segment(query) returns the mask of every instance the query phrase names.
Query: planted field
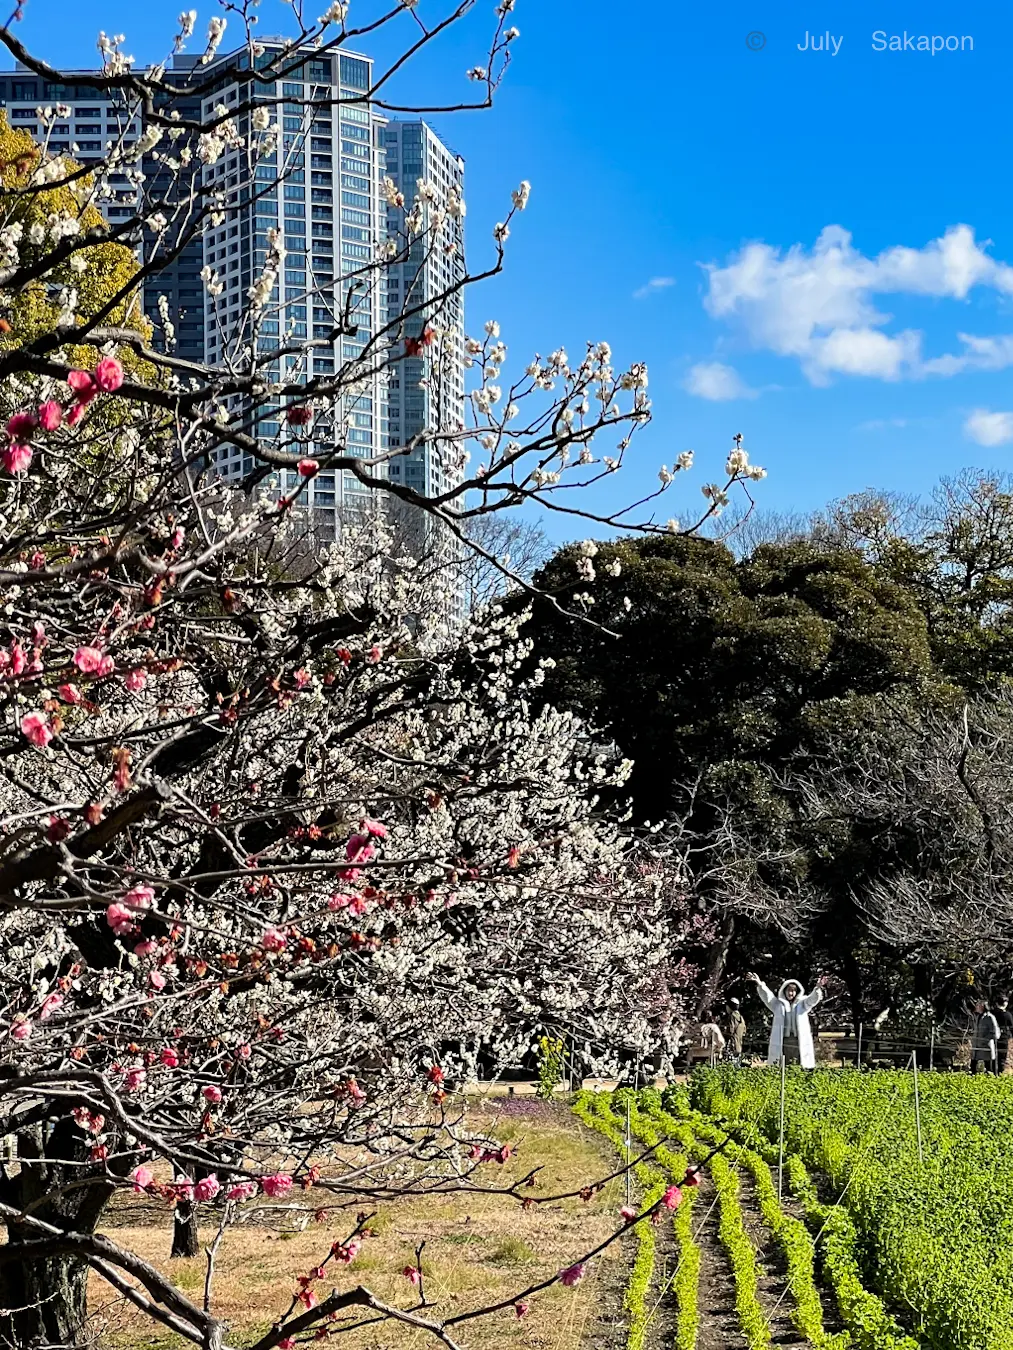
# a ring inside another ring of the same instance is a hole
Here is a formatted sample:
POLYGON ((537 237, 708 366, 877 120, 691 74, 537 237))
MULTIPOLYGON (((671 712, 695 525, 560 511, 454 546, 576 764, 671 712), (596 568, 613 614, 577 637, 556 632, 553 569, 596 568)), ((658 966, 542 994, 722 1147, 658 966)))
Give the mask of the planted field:
POLYGON ((628 1105, 634 1157, 653 1144, 662 1144, 636 1168, 645 1204, 723 1141, 725 1147, 702 1168, 700 1182, 663 1226, 639 1225, 639 1254, 625 1295, 629 1350, 672 1342, 681 1350, 756 1350, 792 1344, 826 1350, 1013 1350, 1013 1084, 1009 1080, 930 1075, 920 1077, 921 1158, 918 1144, 913 1077, 904 1073, 792 1072, 786 1081, 783 1193, 778 1195, 780 1080, 776 1072, 718 1070, 697 1073, 690 1089, 579 1095, 576 1115, 624 1152, 628 1105), (672 1334, 657 1334, 668 1318, 672 1334))

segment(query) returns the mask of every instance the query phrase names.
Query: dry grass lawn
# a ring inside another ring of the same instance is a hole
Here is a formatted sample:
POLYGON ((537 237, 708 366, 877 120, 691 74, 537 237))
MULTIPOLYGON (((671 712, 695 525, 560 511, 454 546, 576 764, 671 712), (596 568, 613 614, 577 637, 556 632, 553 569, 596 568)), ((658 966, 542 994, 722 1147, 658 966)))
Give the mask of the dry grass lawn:
MULTIPOLYGON (((413 1291, 402 1273, 421 1241, 427 1298, 438 1303, 431 1316, 447 1315, 508 1297, 560 1269, 607 1234, 615 1224, 623 1183, 615 1181, 588 1203, 574 1200, 523 1209, 515 1199, 469 1194, 399 1202, 381 1207, 372 1236, 351 1266, 328 1264, 327 1278, 316 1286, 321 1300, 332 1290, 362 1283, 383 1300, 410 1307, 413 1291)), ((232 1346, 247 1345, 266 1331, 287 1308, 300 1276, 319 1263, 335 1239, 345 1237, 354 1221, 335 1215, 298 1233, 277 1233, 261 1227, 230 1229, 218 1251, 212 1309, 227 1322, 232 1346)), ((582 1344, 608 1345, 625 1279, 626 1254, 616 1245, 594 1264, 585 1279, 572 1289, 557 1285, 533 1298, 529 1315, 518 1321, 511 1308, 458 1328, 459 1342, 470 1350, 486 1350, 494 1345, 529 1350, 576 1350, 582 1344)), ((472 1107, 475 1126, 515 1145, 519 1156, 504 1166, 486 1165, 491 1182, 524 1175, 536 1162, 544 1164, 534 1195, 573 1190, 614 1170, 614 1156, 561 1105, 510 1098, 472 1107)), ((197 1303, 203 1298, 206 1258, 168 1261, 172 1215, 152 1208, 146 1198, 130 1196, 109 1215, 109 1235, 165 1271, 197 1303)), ((133 1310, 95 1276, 90 1295, 95 1341, 102 1350, 177 1350, 187 1343, 133 1310)), ((389 1320, 345 1331, 340 1338, 341 1350, 398 1350, 438 1343, 425 1333, 389 1320)), ((354 1310, 348 1321, 362 1322, 363 1310, 354 1310)), ((202 1244, 214 1237, 211 1229, 201 1232, 202 1244)))

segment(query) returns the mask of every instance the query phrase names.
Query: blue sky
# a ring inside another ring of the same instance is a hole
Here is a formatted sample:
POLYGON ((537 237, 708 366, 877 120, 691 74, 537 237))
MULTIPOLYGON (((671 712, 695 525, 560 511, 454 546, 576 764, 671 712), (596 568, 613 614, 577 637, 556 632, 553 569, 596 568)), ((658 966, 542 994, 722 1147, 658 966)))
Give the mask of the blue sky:
MULTIPOLYGON (((620 361, 646 360, 650 368, 655 421, 635 439, 629 469, 611 485, 617 497, 641 492, 685 448, 696 450, 698 469, 674 488, 662 514, 690 515, 700 482, 717 473, 732 434, 742 431, 753 458, 771 471, 758 493, 764 507, 805 509, 867 486, 926 492, 940 476, 967 465, 1006 468, 1013 459, 1013 193, 1009 175, 1013 122, 1007 110, 1013 17, 1001 6, 823 0, 806 8, 765 0, 690 7, 656 0, 518 0, 513 63, 494 111, 432 120, 466 159, 470 262, 477 266, 518 180, 532 180, 532 202, 512 233, 506 276, 472 295, 468 309, 470 328, 495 315, 518 368, 532 353, 606 338, 620 361), (872 33, 973 37, 973 53, 873 52, 872 33), (796 50, 807 33, 844 38, 837 56, 796 50), (746 33, 766 33, 763 51, 747 50, 746 33)), ((98 27, 128 35, 127 49, 143 62, 165 53, 179 4, 106 1, 98 10, 54 0, 27 0, 22 36, 54 63, 91 64, 98 27)), ((400 87, 406 99, 467 97, 464 70, 480 61, 493 2, 480 0, 475 12, 400 87)), ((263 5, 262 32, 285 31, 285 6, 263 5)), ((352 11, 375 13, 373 0, 352 0, 352 11)))

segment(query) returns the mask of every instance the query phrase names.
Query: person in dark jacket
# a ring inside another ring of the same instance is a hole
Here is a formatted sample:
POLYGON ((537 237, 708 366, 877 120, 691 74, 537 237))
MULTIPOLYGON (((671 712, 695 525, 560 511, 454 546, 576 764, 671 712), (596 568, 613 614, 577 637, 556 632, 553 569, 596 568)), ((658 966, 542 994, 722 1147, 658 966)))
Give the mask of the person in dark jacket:
POLYGON ((740 1001, 736 998, 730 998, 729 1003, 729 1009, 725 1020, 726 1056, 736 1067, 740 1066, 744 1045, 744 1040, 747 1029, 747 1025, 741 1010, 740 1001))

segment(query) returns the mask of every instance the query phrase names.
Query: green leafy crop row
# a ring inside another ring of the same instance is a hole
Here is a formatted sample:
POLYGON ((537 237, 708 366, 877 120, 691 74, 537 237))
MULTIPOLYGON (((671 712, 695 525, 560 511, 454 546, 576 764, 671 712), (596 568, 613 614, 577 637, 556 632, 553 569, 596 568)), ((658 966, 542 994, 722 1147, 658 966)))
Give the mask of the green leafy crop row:
MULTIPOLYGON (((676 1350, 694 1350, 699 1320, 697 1301, 700 1255, 691 1233, 691 1205, 685 1204, 675 1212, 675 1231, 679 1252, 677 1269, 671 1285, 678 1307, 676 1350)), ((623 1303, 629 1317, 627 1350, 642 1350, 650 1328, 649 1296, 654 1274, 656 1247, 656 1229, 652 1222, 641 1222, 636 1229, 638 1246, 623 1303)), ((629 1163, 636 1155, 633 1150, 627 1151, 622 1120, 614 1113, 608 1094, 582 1092, 577 1095, 573 1110, 583 1122, 609 1139, 625 1162, 629 1163)), ((667 1185, 666 1174, 675 1169, 681 1177, 685 1170, 685 1160, 665 1151, 664 1159, 657 1157, 635 1164, 634 1173, 642 1188, 641 1208, 645 1209, 660 1199, 667 1185)))
MULTIPOLYGON (((803 1202, 810 1225, 822 1230, 820 1245, 826 1272, 834 1285, 841 1311, 862 1350, 911 1350, 923 1343, 940 1350, 1013 1350, 1013 1115, 1013 1079, 920 1074, 921 1158, 918 1149, 913 1074, 901 1072, 790 1071, 786 1088, 785 1137, 791 1184, 803 1202), (910 1336, 864 1286, 870 1286, 910 1318, 910 1336), (807 1172, 818 1171, 836 1204, 823 1204, 807 1172)), ((721 1069, 699 1072, 693 1083, 693 1104, 732 1130, 738 1138, 761 1151, 777 1139, 779 1106, 769 1071, 721 1069)))

